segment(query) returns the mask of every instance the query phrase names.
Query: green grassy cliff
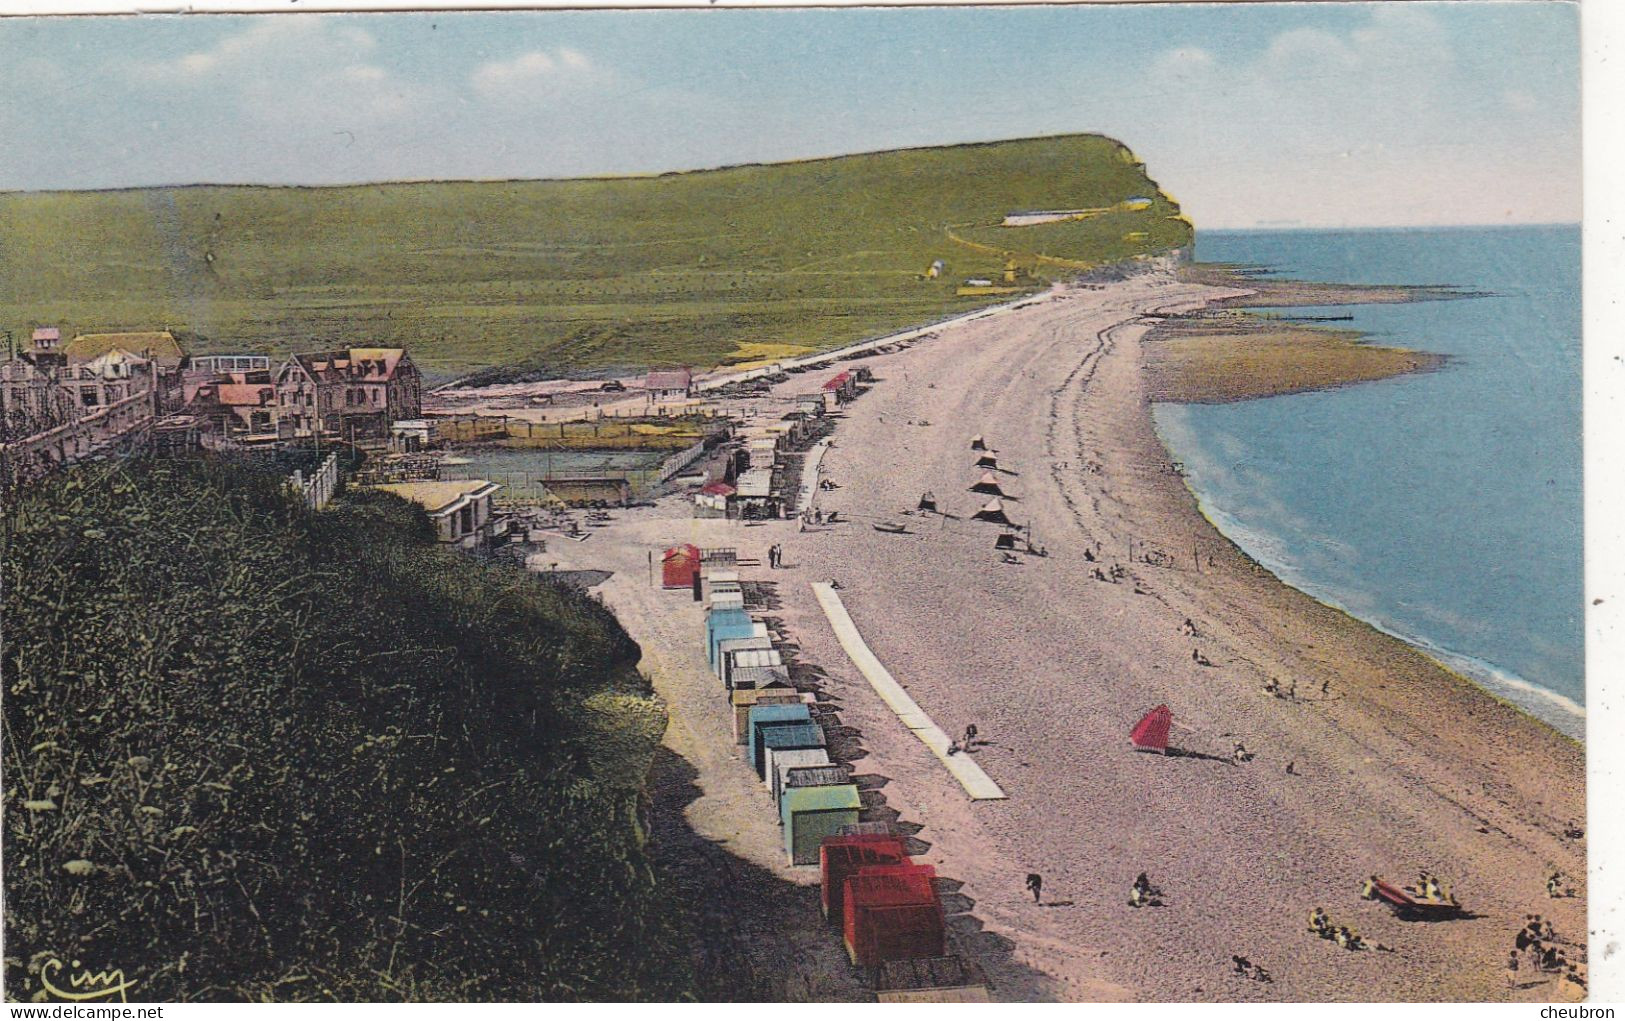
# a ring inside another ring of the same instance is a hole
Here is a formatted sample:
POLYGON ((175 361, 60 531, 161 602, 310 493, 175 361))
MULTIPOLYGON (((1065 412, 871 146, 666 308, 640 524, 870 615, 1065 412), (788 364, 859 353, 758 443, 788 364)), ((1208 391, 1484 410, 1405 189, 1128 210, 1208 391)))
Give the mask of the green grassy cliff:
POLYGON ((1191 228, 1124 146, 1101 136, 1076 135, 879 153, 638 178, 516 182, 393 184, 331 188, 199 187, 88 193, 0 194, 0 327, 18 331, 49 324, 73 331, 172 326, 203 335, 205 350, 286 352, 338 344, 405 345, 432 375, 445 377, 485 367, 517 367, 542 375, 684 362, 707 368, 754 349, 826 347, 997 300, 955 297, 955 284, 970 276, 999 276, 1009 251, 1041 281, 1077 268, 1188 244, 1191 228), (1086 219, 1026 228, 997 227, 1006 212, 1033 208, 1108 210, 1086 219), (923 279, 937 258, 948 264, 940 280, 923 279), (1148 208, 1125 209, 1118 204, 1143 195, 1148 208))
POLYGON ((88 464, 49 478, 0 517, 3 573, 5 988, 9 999, 33 999, 53 976, 50 959, 124 971, 132 1000, 665 1000, 694 994, 685 912, 650 867, 642 789, 665 719, 634 667, 639 650, 597 601, 436 546, 423 513, 388 495, 359 493, 316 516, 291 506, 271 472, 200 462, 88 464))

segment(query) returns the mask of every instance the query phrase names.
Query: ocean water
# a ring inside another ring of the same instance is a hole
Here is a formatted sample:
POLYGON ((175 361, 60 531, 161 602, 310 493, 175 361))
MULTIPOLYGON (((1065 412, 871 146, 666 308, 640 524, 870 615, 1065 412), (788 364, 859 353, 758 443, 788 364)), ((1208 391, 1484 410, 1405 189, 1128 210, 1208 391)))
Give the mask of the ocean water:
POLYGON ((1451 301, 1278 310, 1282 315, 1353 315, 1347 326, 1367 332, 1371 341, 1446 354, 1443 370, 1332 390, 1225 405, 1156 406, 1157 429, 1181 462, 1205 513, 1228 537, 1286 581, 1420 647, 1494 692, 1578 738, 1584 731, 1580 232, 1578 226, 1404 230, 1199 232, 1197 259, 1267 266, 1276 275, 1315 281, 1453 285, 1488 295, 1451 301))

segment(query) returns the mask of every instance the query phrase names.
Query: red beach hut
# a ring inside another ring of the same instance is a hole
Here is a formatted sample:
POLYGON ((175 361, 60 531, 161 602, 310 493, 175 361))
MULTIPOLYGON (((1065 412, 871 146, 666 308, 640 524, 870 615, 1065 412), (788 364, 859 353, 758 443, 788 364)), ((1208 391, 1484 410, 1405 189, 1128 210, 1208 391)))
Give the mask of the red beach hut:
POLYGON ((1160 705, 1145 715, 1133 729, 1131 733, 1131 742, 1136 750, 1153 751, 1166 755, 1172 720, 1171 710, 1165 705, 1160 705))
POLYGON ((820 849, 821 883, 821 905, 826 918, 838 922, 844 919, 844 896, 846 880, 863 868, 871 866, 912 864, 899 838, 892 836, 866 835, 825 837, 820 849))
POLYGON ((666 549, 663 555, 663 587, 669 589, 691 589, 701 564, 701 551, 693 544, 683 544, 666 549))
POLYGON ((944 955, 944 923, 941 904, 934 886, 935 868, 922 865, 867 866, 847 880, 843 904, 845 944, 853 964, 872 969, 886 962, 944 955))

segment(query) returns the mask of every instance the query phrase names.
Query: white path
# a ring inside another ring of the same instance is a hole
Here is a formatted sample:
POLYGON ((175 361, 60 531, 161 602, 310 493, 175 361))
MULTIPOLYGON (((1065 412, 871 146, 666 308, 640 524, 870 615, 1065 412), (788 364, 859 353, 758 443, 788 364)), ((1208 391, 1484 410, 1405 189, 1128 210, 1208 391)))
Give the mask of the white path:
POLYGON ((817 582, 811 586, 842 647, 858 669, 908 729, 938 757, 974 800, 1002 800, 1008 796, 967 753, 949 754, 950 739, 907 693, 867 646, 836 592, 829 583, 817 582))

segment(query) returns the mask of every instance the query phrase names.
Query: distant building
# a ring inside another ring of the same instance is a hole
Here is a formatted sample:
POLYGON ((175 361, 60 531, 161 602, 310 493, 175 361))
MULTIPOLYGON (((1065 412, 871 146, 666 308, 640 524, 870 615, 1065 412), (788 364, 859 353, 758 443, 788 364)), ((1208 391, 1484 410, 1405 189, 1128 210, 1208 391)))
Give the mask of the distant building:
POLYGON ((233 439, 245 439, 249 437, 271 437, 276 436, 277 390, 270 382, 248 383, 211 380, 199 384, 186 408, 187 413, 197 418, 205 431, 233 439))
POLYGON ((644 385, 653 401, 685 400, 691 396, 693 381, 692 373, 688 367, 671 370, 652 370, 647 377, 644 385))
POLYGON ((182 376, 189 363, 189 356, 180 342, 170 330, 80 334, 61 346, 60 350, 69 366, 95 362, 114 351, 151 362, 153 366, 158 414, 166 414, 179 410, 185 402, 182 376))
POLYGON ((232 373, 250 374, 263 372, 268 374, 271 368, 269 355, 226 354, 228 355, 205 355, 192 357, 186 371, 188 375, 214 375, 232 373))
POLYGON ((304 437, 319 431, 355 442, 386 443, 395 420, 421 418, 421 375, 402 348, 353 348, 345 350, 294 355, 279 369, 273 381, 277 394, 277 431, 287 437, 304 437))
POLYGON ((1000 226, 1011 227, 1026 226, 1085 218, 1100 213, 1099 209, 1070 209, 1066 210, 1026 210, 1007 213, 1000 226))
POLYGON ((494 493, 501 487, 495 483, 478 479, 458 481, 432 481, 393 483, 374 487, 381 491, 392 493, 422 507, 436 528, 437 538, 442 542, 472 548, 488 544, 493 533, 494 493))

